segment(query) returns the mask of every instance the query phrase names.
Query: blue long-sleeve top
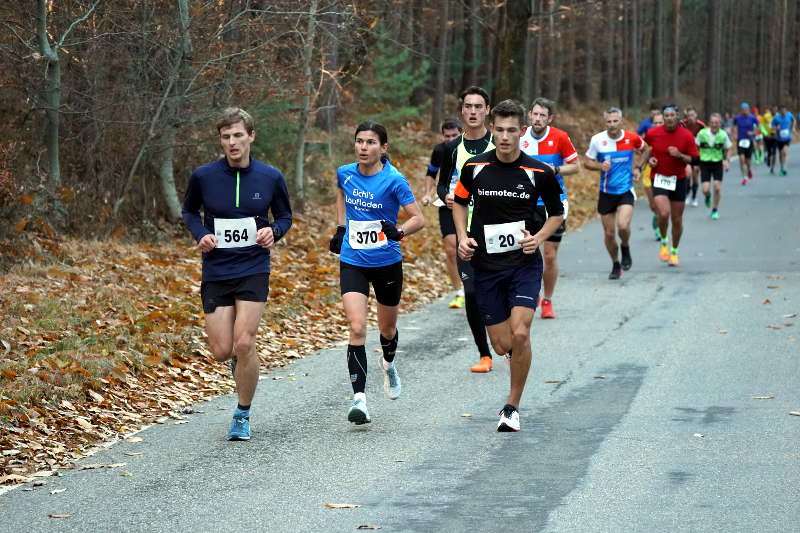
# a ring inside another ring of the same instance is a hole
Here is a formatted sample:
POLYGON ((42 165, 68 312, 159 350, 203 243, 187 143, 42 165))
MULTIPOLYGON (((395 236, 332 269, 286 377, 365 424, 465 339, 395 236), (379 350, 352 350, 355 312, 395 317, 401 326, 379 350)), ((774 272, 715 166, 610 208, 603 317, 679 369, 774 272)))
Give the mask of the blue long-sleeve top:
MULTIPOLYGON (((215 219, 235 219, 254 218, 258 229, 268 226, 272 227, 276 243, 291 228, 292 214, 286 182, 280 171, 251 157, 248 168, 234 168, 229 165, 225 157, 195 169, 189 180, 182 209, 183 220, 197 242, 205 235, 215 233, 215 219), (272 223, 267 214, 272 211, 272 223), (202 206, 203 218, 199 215, 202 206)), ((257 274, 268 273, 270 269, 270 250, 256 245, 229 248, 216 248, 203 255, 202 281, 213 281, 239 278, 257 274)))

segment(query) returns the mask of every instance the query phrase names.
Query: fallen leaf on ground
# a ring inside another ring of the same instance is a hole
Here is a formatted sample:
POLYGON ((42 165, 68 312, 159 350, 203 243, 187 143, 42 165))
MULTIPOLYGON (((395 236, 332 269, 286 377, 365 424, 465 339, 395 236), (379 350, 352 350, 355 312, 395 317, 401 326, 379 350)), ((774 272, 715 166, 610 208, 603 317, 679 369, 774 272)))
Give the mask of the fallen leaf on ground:
POLYGON ((39 471, 33 474, 32 473, 32 477, 42 478, 45 477, 49 477, 54 475, 57 473, 54 471, 39 471))
POLYGON ((773 325, 771 324, 766 326, 768 329, 779 330, 782 328, 779 326, 773 325))
POLYGON ((70 514, 49 514, 48 517, 51 518, 70 518, 74 515, 70 514))
POLYGON ((362 506, 359 504, 326 504, 325 503, 324 508, 335 509, 343 509, 358 508, 362 506))
POLYGON ((766 287, 769 289, 776 289, 780 287, 777 286, 771 285, 766 287))
POLYGON ((130 443, 135 443, 142 442, 144 439, 141 437, 135 436, 133 437, 129 437, 129 438, 125 440, 130 443))
POLYGON ((55 489, 50 491, 51 496, 52 495, 62 493, 66 491, 68 489, 64 488, 59 488, 61 489, 55 489))
POLYGON ((704 434, 696 433, 694 433, 693 436, 699 438, 704 438, 704 434))
POLYGON ((0 485, 8 483, 23 483, 28 482, 30 478, 16 474, 7 474, 9 475, 0 476, 0 485))
POLYGON ((597 375, 599 376, 594 376, 594 379, 605 379, 605 376, 601 375, 597 375))
POLYGON ((40 479, 35 481, 31 484, 35 487, 47 485, 48 481, 44 479, 40 479))
POLYGON ((763 400, 774 399, 774 396, 752 396, 751 399, 756 399, 763 400))
POLYGON ((375 525, 360 525, 355 529, 360 530, 377 530, 382 529, 381 526, 375 525))
POLYGON ((463 417, 468 418, 473 416, 474 415, 467 413, 465 413, 460 416, 463 417))
POLYGON ((787 314, 783 315, 783 318, 795 318, 797 315, 797 313, 789 313, 791 314, 787 314))
POLYGON ((720 334, 726 334, 729 332, 726 330, 721 328, 717 328, 717 332, 720 334))
POLYGON ((89 389, 87 392, 90 397, 91 397, 93 401, 101 403, 106 399, 101 395, 89 389))
POLYGON ((793 416, 800 416, 800 411, 790 411, 789 414, 793 416))
POLYGON ((544 383, 549 384, 558 384, 563 383, 563 380, 545 380, 544 383))
POLYGON ((762 303, 765 304, 771 304, 772 302, 768 299, 764 299, 762 303))
POLYGON ((121 476, 126 477, 133 477, 134 475, 132 472, 128 471, 123 471, 122 473, 121 471, 121 476))
POLYGON ((130 456, 139 456, 143 455, 143 452, 124 452, 123 455, 130 456))
POLYGON ((179 420, 174 422, 175 425, 184 424, 188 423, 188 421, 184 420, 179 420))

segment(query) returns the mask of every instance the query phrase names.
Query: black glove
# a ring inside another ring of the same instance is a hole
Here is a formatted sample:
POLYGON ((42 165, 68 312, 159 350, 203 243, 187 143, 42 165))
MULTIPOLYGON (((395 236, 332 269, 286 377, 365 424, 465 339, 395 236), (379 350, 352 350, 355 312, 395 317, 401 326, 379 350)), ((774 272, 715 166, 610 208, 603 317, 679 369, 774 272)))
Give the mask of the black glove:
POLYGON ((405 233, 394 225, 384 220, 381 220, 381 231, 386 235, 387 239, 394 241, 400 241, 405 235, 405 233))
POLYGON ((344 236, 345 234, 345 225, 339 225, 334 235, 331 239, 329 245, 329 249, 332 253, 336 254, 340 254, 344 236))

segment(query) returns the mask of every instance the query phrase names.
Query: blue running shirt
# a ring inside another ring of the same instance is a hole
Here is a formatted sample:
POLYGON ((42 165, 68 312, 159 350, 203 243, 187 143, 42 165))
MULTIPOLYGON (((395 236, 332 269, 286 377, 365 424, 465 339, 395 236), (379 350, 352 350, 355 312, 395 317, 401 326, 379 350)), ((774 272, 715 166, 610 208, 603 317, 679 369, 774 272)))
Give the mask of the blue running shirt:
POLYGON ((791 141, 792 135, 793 124, 795 121, 795 117, 790 111, 785 114, 779 113, 775 115, 772 121, 772 125, 775 129, 776 133, 776 137, 778 141, 785 142, 791 141))
POLYGON ((622 135, 617 139, 612 139, 608 136, 608 132, 605 130, 592 137, 586 156, 601 163, 610 158, 611 166, 608 172, 600 171, 600 191, 610 194, 624 194, 633 187, 633 175, 634 151, 642 148, 644 143, 639 135, 628 131, 622 131, 622 135))
POLYGON ((389 161, 385 161, 383 169, 375 175, 365 176, 358 171, 358 163, 353 163, 339 167, 337 171, 337 185, 344 193, 346 230, 341 250, 340 260, 351 265, 365 267, 380 267, 396 263, 402 259, 399 242, 388 240, 381 230, 381 219, 396 225, 399 208, 415 202, 415 198, 406 179, 389 161))

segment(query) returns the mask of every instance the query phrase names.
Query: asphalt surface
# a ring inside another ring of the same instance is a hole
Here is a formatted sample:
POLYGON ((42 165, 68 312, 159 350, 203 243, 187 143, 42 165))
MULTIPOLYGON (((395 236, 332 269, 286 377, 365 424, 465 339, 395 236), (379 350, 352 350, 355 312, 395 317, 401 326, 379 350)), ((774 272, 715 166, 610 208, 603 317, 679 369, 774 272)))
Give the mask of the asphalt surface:
POLYGON ((754 182, 742 188, 737 167, 725 176, 720 221, 710 221, 707 209, 688 207, 679 269, 659 263, 646 202, 637 202, 632 243, 634 267, 617 282, 606 279, 610 268, 598 221, 566 236, 560 256, 562 274, 554 300, 557 320, 535 320, 533 328, 534 362, 521 408, 522 432, 496 433, 497 414, 507 394, 508 372, 500 359, 490 375, 472 375, 467 369, 477 358, 463 313, 440 301, 401 319, 398 364, 404 387, 399 401, 384 399, 376 333, 371 331, 367 352, 371 356, 367 395, 373 423, 357 427, 345 421, 351 397, 343 347, 326 350, 263 377, 254 404, 252 441, 235 443, 224 441, 235 399, 232 395, 196 406, 187 423, 157 425, 140 432, 141 443, 120 442, 84 462, 127 465, 114 468, 68 471, 39 488, 28 485, 0 495, 0 531, 352 531, 362 524, 379 526, 385 531, 699 532, 783 532, 800 530, 800 416, 789 415, 800 408, 800 319, 788 316, 800 311, 800 169, 775 178, 759 167, 754 182), (358 509, 326 509, 324 504, 358 504, 358 509), (71 518, 48 518, 49 514, 71 514, 71 518))

